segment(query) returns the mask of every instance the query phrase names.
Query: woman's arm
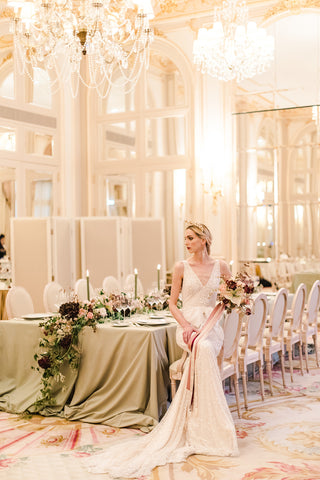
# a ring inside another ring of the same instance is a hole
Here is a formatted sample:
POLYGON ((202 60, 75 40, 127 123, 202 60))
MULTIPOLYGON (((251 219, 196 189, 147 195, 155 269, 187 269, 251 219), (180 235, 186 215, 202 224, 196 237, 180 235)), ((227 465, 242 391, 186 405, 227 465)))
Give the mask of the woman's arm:
POLYGON ((187 345, 192 332, 197 330, 184 318, 183 314, 179 308, 178 310, 177 304, 178 298, 181 290, 183 278, 184 266, 182 262, 180 262, 175 265, 173 273, 172 281, 171 292, 169 303, 169 309, 173 316, 176 320, 181 326, 184 330, 183 335, 183 340, 187 345))
POLYGON ((221 277, 222 277, 226 280, 230 279, 232 276, 232 274, 226 262, 222 260, 220 260, 220 273, 221 277))

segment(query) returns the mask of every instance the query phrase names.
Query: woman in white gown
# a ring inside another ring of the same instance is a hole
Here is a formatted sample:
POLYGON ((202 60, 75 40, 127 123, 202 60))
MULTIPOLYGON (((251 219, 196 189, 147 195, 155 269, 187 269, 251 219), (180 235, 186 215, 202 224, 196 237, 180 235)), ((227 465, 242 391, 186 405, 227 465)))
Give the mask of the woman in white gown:
MULTIPOLYGON (((94 473, 108 473, 110 478, 117 478, 121 477, 132 478, 149 475, 156 466, 183 461, 192 454, 227 456, 238 454, 236 435, 232 418, 224 395, 217 363, 217 358, 223 342, 223 331, 220 325, 216 324, 205 338, 197 343, 197 354, 194 366, 194 381, 192 390, 188 389, 189 358, 186 362, 183 375, 177 392, 166 414, 158 425, 147 435, 115 443, 103 452, 84 460, 86 468, 94 473)), ((170 302, 170 311, 179 324, 177 328, 177 342, 183 348, 190 351, 187 346, 192 334, 199 331, 211 313, 216 302, 216 293, 221 277, 229 278, 231 274, 225 262, 210 257, 211 234, 205 225, 193 223, 187 226, 185 234, 185 244, 191 256, 187 261, 177 263, 174 269, 170 302), (183 309, 179 310, 176 306, 180 290, 182 294, 183 309)))

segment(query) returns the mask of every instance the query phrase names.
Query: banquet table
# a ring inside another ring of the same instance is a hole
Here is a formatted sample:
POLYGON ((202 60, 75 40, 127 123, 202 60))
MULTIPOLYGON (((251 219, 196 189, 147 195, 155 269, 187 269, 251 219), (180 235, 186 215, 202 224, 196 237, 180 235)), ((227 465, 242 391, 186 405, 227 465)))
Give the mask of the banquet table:
POLYGON ((311 290, 312 286, 316 280, 320 280, 320 272, 298 272, 300 273, 295 273, 292 278, 292 284, 291 289, 294 293, 298 287, 300 283, 304 283, 306 286, 307 290, 307 294, 309 294, 311 290))
MULTIPOLYGON (((171 318, 169 324, 161 326, 144 326, 114 327, 109 323, 99 324, 95 333, 87 327, 80 337, 81 359, 80 366, 77 372, 68 367, 62 372, 66 377, 64 384, 66 388, 57 387, 54 393, 56 404, 40 412, 44 415, 57 415, 70 420, 79 420, 91 423, 102 423, 117 427, 138 427, 147 431, 155 425, 167 409, 169 382, 168 368, 170 363, 180 358, 182 351, 175 342, 176 322, 171 318)), ((37 320, 29 321, 21 319, 0 321, 0 409, 10 412, 20 413, 26 410, 33 411, 32 405, 39 397, 41 374, 30 367, 37 365, 32 356, 37 352, 41 331, 37 320)))

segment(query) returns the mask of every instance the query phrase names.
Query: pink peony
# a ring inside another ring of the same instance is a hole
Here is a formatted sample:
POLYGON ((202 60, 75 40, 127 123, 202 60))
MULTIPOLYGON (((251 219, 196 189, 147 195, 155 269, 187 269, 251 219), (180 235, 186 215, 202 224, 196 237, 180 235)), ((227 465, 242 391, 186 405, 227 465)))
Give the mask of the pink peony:
POLYGON ((87 317, 87 319, 92 319, 93 317, 93 313, 92 312, 88 312, 87 317))

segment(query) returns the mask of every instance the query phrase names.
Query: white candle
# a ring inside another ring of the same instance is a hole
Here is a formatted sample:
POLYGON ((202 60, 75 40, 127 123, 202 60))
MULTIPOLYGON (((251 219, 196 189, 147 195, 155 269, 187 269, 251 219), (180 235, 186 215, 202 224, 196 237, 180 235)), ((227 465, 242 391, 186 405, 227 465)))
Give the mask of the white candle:
POLYGON ((158 287, 158 291, 160 291, 160 272, 161 266, 159 263, 157 266, 157 277, 158 287))
POLYGON ((134 272, 134 294, 136 300, 137 297, 137 291, 138 275, 138 271, 135 267, 134 272))
POLYGON ((89 302, 90 300, 90 287, 89 274, 89 270, 87 270, 86 273, 87 289, 87 298, 89 302))

